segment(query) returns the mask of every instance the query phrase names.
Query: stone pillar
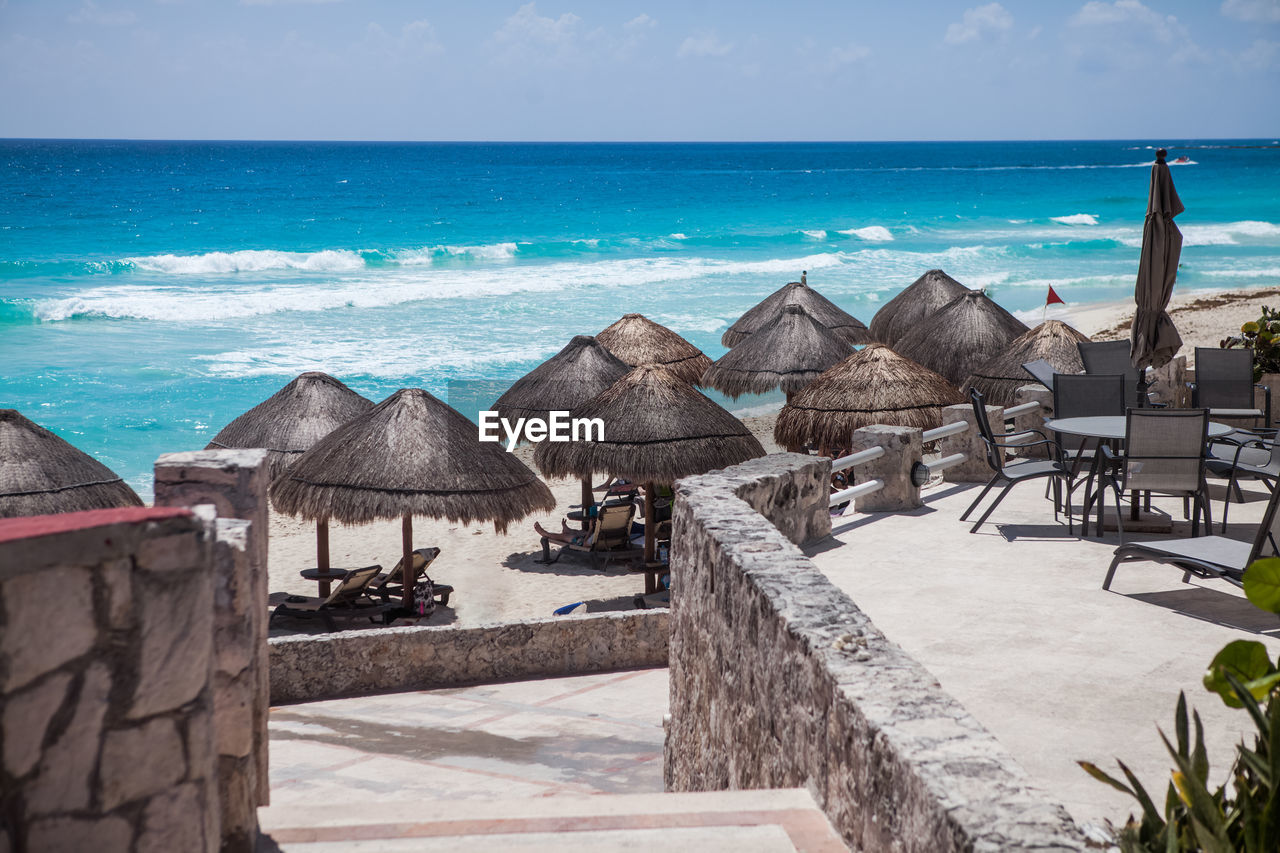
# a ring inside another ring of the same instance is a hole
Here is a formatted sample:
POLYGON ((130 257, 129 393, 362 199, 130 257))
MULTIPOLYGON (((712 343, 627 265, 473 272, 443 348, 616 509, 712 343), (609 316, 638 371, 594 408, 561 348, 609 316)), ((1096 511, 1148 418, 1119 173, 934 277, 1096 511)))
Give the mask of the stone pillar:
MULTIPOLYGON (((1031 412, 1014 417, 1014 430, 1038 429, 1045 433, 1044 424, 1046 417, 1052 417, 1053 409, 1053 393, 1043 386, 1037 383, 1020 386, 1015 395, 1015 405, 1033 402, 1039 403, 1039 407, 1031 412)), ((1042 443, 1018 454, 1022 456, 1038 458, 1049 458, 1049 449, 1042 443)), ((1030 440, 1038 440, 1033 435, 1030 440)))
POLYGON ((878 478, 884 481, 884 487, 877 492, 855 499, 855 509, 860 512, 899 511, 921 507, 920 488, 911 483, 911 470, 914 463, 922 460, 922 445, 921 430, 916 428, 874 425, 854 431, 852 438, 852 453, 878 446, 885 448, 885 456, 850 469, 854 485, 878 478))
POLYGON ((212 540, 210 525, 185 510, 141 507, 0 520, 0 711, 3 715, 3 784, 0 788, 0 850, 120 852, 181 851, 216 853, 220 845, 217 772, 213 744, 213 576, 210 568, 212 540))
POLYGON ((268 463, 266 451, 238 449, 164 454, 155 463, 155 504, 181 507, 206 503, 214 505, 220 520, 217 556, 217 674, 215 680, 217 698, 220 760, 228 850, 251 850, 257 835, 256 806, 268 804, 268 749, 267 718, 269 703, 267 624, 268 463), (226 523, 232 518, 249 522, 239 525, 226 523))
POLYGON ((1163 403, 1175 408, 1187 408, 1190 404, 1190 393, 1185 384, 1189 381, 1185 356, 1177 356, 1164 366, 1150 373, 1151 384, 1149 390, 1155 402, 1163 403))
MULTIPOLYGON (((964 422, 970 425, 970 430, 959 435, 945 437, 939 441, 939 453, 944 457, 964 452, 968 458, 966 462, 943 471, 943 479, 948 482, 988 482, 994 473, 986 460, 986 451, 978 430, 972 404, 959 404, 945 407, 941 411, 944 425, 957 422, 964 422)), ((987 406, 987 412, 993 423, 1001 423, 1003 408, 987 406)))

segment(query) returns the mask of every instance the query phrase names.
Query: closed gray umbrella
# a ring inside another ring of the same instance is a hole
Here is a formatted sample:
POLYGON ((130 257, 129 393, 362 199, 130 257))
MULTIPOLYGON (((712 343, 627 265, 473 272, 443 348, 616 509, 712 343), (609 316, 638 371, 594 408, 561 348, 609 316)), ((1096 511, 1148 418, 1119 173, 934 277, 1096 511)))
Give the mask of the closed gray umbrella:
POLYGON ((1131 361, 1135 368, 1161 367, 1175 357, 1183 342, 1166 310, 1174 287, 1182 243, 1182 236, 1173 219, 1185 209, 1174 187, 1168 167, 1165 162, 1166 150, 1157 151, 1157 162, 1152 167, 1148 203, 1135 294, 1136 310, 1131 332, 1131 361))

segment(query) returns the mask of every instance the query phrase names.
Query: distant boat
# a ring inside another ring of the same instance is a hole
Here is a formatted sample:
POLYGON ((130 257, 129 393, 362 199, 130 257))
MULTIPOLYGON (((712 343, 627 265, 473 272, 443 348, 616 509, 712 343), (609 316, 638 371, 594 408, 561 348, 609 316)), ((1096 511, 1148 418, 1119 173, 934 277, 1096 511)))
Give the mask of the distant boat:
POLYGON ((1190 162, 1188 156, 1180 156, 1173 161, 1173 163, 1178 164, 1184 164, 1190 162))

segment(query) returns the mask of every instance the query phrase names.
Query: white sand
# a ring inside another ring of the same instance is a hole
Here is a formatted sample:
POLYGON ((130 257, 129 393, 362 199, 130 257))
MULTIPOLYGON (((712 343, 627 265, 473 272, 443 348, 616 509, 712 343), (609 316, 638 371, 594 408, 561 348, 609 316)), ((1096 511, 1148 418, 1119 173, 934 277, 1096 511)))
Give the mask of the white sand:
MULTIPOLYGON (((441 520, 415 519, 415 547, 440 547, 442 553, 428 572, 433 579, 456 587, 449 607, 439 609, 424 625, 474 625, 512 619, 550 616, 555 608, 581 601, 588 610, 630 609, 634 597, 643 592, 643 577, 615 563, 606 572, 593 569, 585 555, 567 554, 551 566, 533 561, 540 556, 539 538, 531 527, 536 520, 549 529, 558 529, 561 517, 580 499, 580 483, 575 480, 547 481, 558 502, 556 514, 520 521, 504 534, 495 533, 491 525, 462 525, 441 520)), ((1190 359, 1194 346, 1216 346, 1223 336, 1237 332, 1243 322, 1258 318, 1262 304, 1280 305, 1280 288, 1241 292, 1188 292, 1174 297, 1172 316, 1184 340, 1184 352, 1190 359)), ((269 569, 271 590, 315 595, 315 584, 301 579, 298 570, 315 565, 314 526, 277 514, 272 518, 269 569)), ((330 526, 331 561, 333 566, 354 567, 377 563, 388 568, 399 560, 401 529, 399 520, 352 527, 330 526)), ((1132 314, 1131 301, 1078 307, 1054 306, 1048 317, 1066 320, 1088 335, 1111 339, 1126 337, 1132 314)), ((778 450, 771 437, 776 414, 744 419, 770 453, 778 450)), ((526 464, 531 464, 531 447, 516 450, 526 464)))

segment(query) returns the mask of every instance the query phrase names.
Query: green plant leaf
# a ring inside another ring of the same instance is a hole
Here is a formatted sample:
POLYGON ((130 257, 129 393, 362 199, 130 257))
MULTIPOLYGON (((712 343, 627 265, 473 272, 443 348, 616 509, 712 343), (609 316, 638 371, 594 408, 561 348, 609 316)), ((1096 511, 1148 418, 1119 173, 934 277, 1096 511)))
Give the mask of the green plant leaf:
POLYGON ((1077 761, 1078 765, 1094 778, 1128 795, 1137 799, 1135 792, 1099 768, 1093 763, 1085 761, 1077 761))
POLYGON ((1257 560, 1250 564, 1243 577, 1243 585, 1245 593, 1250 602, 1261 609, 1280 614, 1280 557, 1270 557, 1257 560))
POLYGON ((1234 677, 1243 684, 1261 679, 1275 672, 1266 648, 1260 641, 1236 640, 1223 647, 1211 662, 1203 680, 1204 689, 1218 694, 1229 707, 1243 707, 1228 679, 1234 677))

